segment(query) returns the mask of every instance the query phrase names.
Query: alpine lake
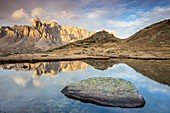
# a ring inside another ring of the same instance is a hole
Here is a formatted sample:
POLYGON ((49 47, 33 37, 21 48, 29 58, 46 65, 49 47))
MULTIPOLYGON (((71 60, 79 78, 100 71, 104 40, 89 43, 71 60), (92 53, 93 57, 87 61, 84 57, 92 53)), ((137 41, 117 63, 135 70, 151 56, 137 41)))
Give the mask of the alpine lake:
POLYGON ((71 61, 49 62, 25 63, 18 63, 0 64, 0 113, 170 113, 170 60, 125 60, 111 59, 109 60, 91 60, 71 61), (144 98, 146 102, 144 107, 140 108, 127 108, 111 107, 101 106, 89 103, 84 103, 80 101, 68 98, 64 95, 61 92, 64 87, 72 83, 82 80, 87 79, 93 77, 105 77, 122 78, 126 80, 131 81, 136 87, 139 92, 144 98))

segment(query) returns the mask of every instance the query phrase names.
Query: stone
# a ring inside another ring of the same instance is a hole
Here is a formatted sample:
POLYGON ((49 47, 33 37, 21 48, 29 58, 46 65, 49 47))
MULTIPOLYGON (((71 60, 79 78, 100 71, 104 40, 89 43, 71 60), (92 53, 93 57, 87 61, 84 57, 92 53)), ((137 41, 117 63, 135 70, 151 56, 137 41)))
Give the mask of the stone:
POLYGON ((105 78, 99 77, 95 78, 91 78, 76 82, 69 85, 64 88, 61 92, 66 96, 73 99, 79 100, 83 102, 93 103, 98 105, 114 107, 133 108, 139 107, 143 107, 145 103, 145 101, 143 97, 139 94, 135 87, 135 85, 130 82, 120 78, 115 78, 107 77, 105 78))

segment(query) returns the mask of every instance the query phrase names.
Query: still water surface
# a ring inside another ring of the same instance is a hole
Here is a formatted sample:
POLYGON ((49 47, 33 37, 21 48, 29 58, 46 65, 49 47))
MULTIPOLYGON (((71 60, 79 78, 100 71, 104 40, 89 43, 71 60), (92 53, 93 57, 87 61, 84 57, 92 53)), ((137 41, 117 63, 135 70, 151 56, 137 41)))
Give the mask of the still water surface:
MULTIPOLYGON (((104 63, 99 61, 95 61, 96 63, 92 61, 69 61, 65 62, 50 62, 38 63, 34 64, 26 63, 6 64, 0 65, 0 113, 6 112, 7 113, 137 113, 170 113, 170 88, 168 79, 164 80, 160 80, 156 81, 158 76, 159 78, 159 73, 163 73, 168 74, 169 67, 169 63, 164 65, 166 69, 162 70, 158 70, 158 68, 155 70, 153 63, 151 63, 153 66, 149 67, 150 62, 148 65, 149 69, 144 69, 141 73, 134 69, 135 67, 134 63, 132 63, 134 67, 133 69, 128 63, 123 63, 111 61, 108 61, 104 63), (108 107, 100 106, 88 103, 84 103, 76 100, 69 99, 62 94, 61 91, 65 86, 77 81, 92 77, 105 77, 122 78, 130 81, 135 84, 137 89, 141 95, 145 98, 146 103, 143 108, 120 108, 108 107), (141 74, 143 73, 148 74, 148 76, 141 74), (154 80, 150 79, 154 77, 154 80)), ((169 79, 170 74, 165 76, 169 79)), ((140 68, 137 64, 136 69, 140 68)), ((140 66, 143 64, 141 62, 140 66)), ((135 63, 139 64, 139 62, 135 63)))

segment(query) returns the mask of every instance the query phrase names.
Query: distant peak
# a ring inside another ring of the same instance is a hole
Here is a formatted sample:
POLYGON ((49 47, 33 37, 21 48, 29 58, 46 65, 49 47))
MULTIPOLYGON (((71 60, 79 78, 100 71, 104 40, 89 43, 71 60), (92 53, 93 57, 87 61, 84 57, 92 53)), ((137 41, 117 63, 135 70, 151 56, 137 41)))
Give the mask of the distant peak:
POLYGON ((100 34, 105 35, 113 35, 114 37, 114 33, 107 32, 106 30, 104 30, 94 33, 94 35, 102 35, 100 34))
POLYGON ((97 32, 99 33, 109 33, 105 30, 101 30, 99 31, 97 32))
POLYGON ((35 18, 34 20, 33 18, 33 27, 37 28, 42 26, 41 20, 39 18, 35 18))
POLYGON ((44 22, 42 23, 48 25, 52 27, 60 25, 55 21, 46 21, 48 22, 44 22))
POLYGON ((34 18, 36 19, 33 19, 33 21, 37 21, 41 22, 42 21, 38 18, 34 18))
POLYGON ((53 21, 41 22, 42 21, 38 18, 34 18, 36 19, 33 19, 33 26, 34 28, 38 28, 42 26, 43 25, 47 25, 52 27, 60 25, 55 21, 53 21))

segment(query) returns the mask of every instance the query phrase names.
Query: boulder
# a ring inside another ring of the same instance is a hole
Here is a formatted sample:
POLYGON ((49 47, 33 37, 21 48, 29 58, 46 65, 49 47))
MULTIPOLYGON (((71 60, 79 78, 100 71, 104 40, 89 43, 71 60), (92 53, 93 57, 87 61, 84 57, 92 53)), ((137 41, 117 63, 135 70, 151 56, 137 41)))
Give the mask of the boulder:
POLYGON ((61 91, 63 94, 69 98, 70 98, 82 101, 82 102, 86 102, 104 106, 130 108, 143 107, 145 103, 145 101, 143 97, 139 94, 135 87, 135 85, 130 82, 120 78, 113 78, 109 77, 103 78, 99 77, 97 78, 91 78, 73 83, 67 86, 61 91))

